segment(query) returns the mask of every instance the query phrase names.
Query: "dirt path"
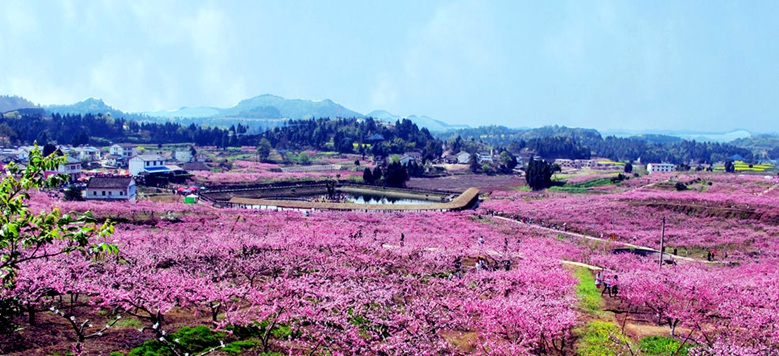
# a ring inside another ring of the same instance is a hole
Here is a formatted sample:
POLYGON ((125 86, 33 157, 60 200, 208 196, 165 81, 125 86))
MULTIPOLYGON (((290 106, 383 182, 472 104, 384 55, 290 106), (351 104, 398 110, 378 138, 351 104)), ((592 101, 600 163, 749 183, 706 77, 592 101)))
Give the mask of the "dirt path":
MULTIPOLYGON (((499 216, 493 216, 493 218, 498 219, 512 223, 519 224, 534 228, 540 230, 557 234, 561 234, 567 236, 580 238, 595 241, 614 244, 630 248, 649 250, 660 254, 660 251, 650 247, 643 246, 609 240, 593 236, 571 232, 558 230, 534 224, 530 224, 499 216)), ((698 262, 711 263, 711 262, 703 260, 675 255, 666 252, 665 255, 673 256, 674 259, 691 262, 698 262)))
POLYGON ((779 187, 779 184, 775 184, 762 192, 758 193, 757 196, 762 196, 769 193, 774 190, 778 187, 779 187))

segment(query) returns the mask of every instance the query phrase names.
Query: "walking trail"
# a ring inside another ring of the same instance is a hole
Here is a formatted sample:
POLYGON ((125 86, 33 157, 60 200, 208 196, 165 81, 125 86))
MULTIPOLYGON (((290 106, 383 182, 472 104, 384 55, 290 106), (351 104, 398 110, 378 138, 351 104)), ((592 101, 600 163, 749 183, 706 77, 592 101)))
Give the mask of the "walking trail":
MULTIPOLYGON (((593 236, 572 232, 558 230, 534 224, 530 224, 499 216, 493 216, 493 218, 498 219, 512 223, 524 225, 540 230, 557 234, 561 234, 567 236, 580 238, 595 241, 607 243, 616 244, 630 248, 648 250, 658 253, 660 253, 660 251, 650 247, 636 245, 628 243, 613 241, 593 236)), ((663 254, 673 256, 674 259, 693 262, 691 261, 711 263, 708 261, 675 255, 666 252, 663 254)))

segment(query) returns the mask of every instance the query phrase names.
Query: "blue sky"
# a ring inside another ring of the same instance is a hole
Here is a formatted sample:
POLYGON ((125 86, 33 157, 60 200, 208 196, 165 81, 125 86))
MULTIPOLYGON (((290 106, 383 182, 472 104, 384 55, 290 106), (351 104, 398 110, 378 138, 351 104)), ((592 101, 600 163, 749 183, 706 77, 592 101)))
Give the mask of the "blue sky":
POLYGON ((678 130, 721 131, 741 128, 759 132, 779 132, 779 21, 779 1, 474 1, 470 0, 316 1, 297 0, 277 1, 30 1, 0 0, 0 94, 16 94, 42 104, 64 104, 95 96, 124 111, 150 111, 188 106, 230 106, 245 98, 268 93, 290 98, 331 99, 362 114, 380 108, 401 115, 426 115, 454 124, 498 124, 513 127, 533 127, 552 124, 612 130, 678 130))

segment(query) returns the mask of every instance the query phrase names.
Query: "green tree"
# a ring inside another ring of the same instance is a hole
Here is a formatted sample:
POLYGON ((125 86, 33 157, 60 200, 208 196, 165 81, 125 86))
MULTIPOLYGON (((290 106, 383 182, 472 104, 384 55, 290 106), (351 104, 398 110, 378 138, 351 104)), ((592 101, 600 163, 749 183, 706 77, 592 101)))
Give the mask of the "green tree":
POLYGON ((369 184, 373 184, 374 179, 373 176, 372 172, 370 168, 366 167, 363 172, 363 179, 365 183, 369 184))
MULTIPOLYGON (((79 215, 63 214, 58 208, 36 212, 26 204, 30 197, 28 192, 37 189, 48 189, 57 187, 66 181, 66 175, 52 175, 46 179, 44 172, 53 171, 65 161, 65 157, 52 155, 44 158, 36 144, 30 153, 28 166, 23 170, 15 163, 9 163, 6 169, 11 173, 4 176, 0 185, 0 208, 3 212, 0 221, 2 225, 0 232, 0 277, 3 291, 0 295, 8 295, 7 291, 13 290, 18 269, 25 263, 33 260, 55 258, 60 255, 78 251, 86 255, 101 252, 116 252, 116 247, 107 243, 90 244, 90 239, 94 237, 104 238, 113 233, 113 224, 107 221, 99 225, 90 212, 79 215)), ((2 313, 0 323, 6 331, 10 326, 10 315, 2 313)), ((0 299, 0 304, 5 306, 15 304, 15 299, 0 299)))
POLYGON ((271 151, 272 147, 270 141, 266 138, 262 138, 259 142, 259 143, 256 150, 260 161, 265 161, 269 158, 271 151))
POLYGON ((72 187, 65 188, 64 193, 63 199, 67 201, 83 201, 84 199, 82 194, 83 190, 76 187, 74 186, 70 186, 72 187))
POLYGON ((534 190, 541 190, 550 187, 552 184, 551 178, 555 172, 559 172, 561 170, 558 164, 551 164, 543 160, 530 159, 526 172, 526 180, 529 186, 534 190))
POLYGON ((86 145, 89 143, 89 136, 86 132, 82 131, 72 137, 71 143, 73 146, 77 146, 86 145))
MULTIPOLYGON (((54 153, 59 151, 56 145, 49 143, 48 143, 43 146, 43 150, 42 154, 44 157, 48 157, 54 153)), ((61 152, 60 152, 55 155, 59 156, 62 156, 61 152)))
POLYGON ((393 187, 405 187, 405 183, 409 178, 406 168, 398 162, 392 162, 387 166, 387 170, 385 174, 385 185, 393 187))
POLYGON ((624 172, 627 173, 632 173, 633 169, 633 167, 632 163, 629 162, 625 164, 624 168, 624 172))
POLYGON ((516 157, 510 152, 504 149, 500 154, 498 158, 498 162, 501 168, 504 173, 511 173, 514 168, 516 167, 517 163, 516 157))
POLYGON ((311 164, 311 160, 309 156, 306 152, 300 152, 297 158, 298 163, 302 165, 307 165, 311 164))
POLYGON ((727 160, 726 162, 725 160, 724 166, 725 172, 734 173, 735 171, 735 165, 733 161, 731 160, 727 160))
POLYGON ((471 153, 469 159, 469 167, 470 171, 474 173, 478 173, 480 171, 481 167, 477 153, 471 153))

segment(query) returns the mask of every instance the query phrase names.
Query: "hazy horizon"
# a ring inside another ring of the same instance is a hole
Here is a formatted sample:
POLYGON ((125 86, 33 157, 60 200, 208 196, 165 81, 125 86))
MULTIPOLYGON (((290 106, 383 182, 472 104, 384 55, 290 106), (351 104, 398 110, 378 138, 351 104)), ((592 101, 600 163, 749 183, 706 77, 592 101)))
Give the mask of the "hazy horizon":
POLYGON ((740 129, 763 133, 779 131, 779 110, 774 103, 779 87, 779 45, 770 37, 779 27, 773 20, 779 3, 752 3, 717 1, 704 3, 588 1, 532 2, 496 1, 460 1, 328 2, 155 1, 63 2, 0 1, 0 94, 19 95, 39 104, 70 104, 92 96, 126 112, 144 112, 201 106, 229 107, 241 100, 266 93, 292 99, 331 100, 362 114, 381 109, 400 116, 423 115, 452 124, 528 127, 559 125, 615 131, 689 130, 719 132, 740 129))

